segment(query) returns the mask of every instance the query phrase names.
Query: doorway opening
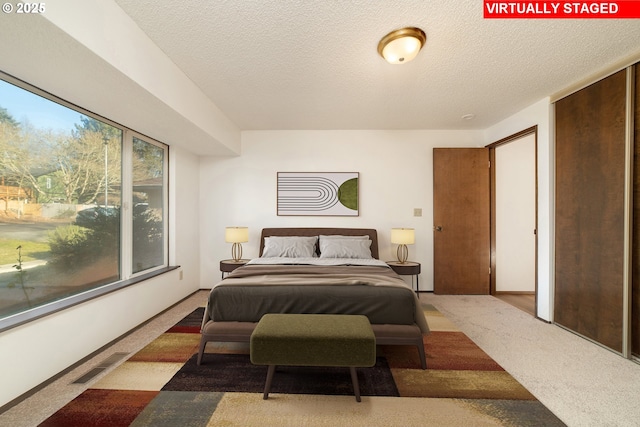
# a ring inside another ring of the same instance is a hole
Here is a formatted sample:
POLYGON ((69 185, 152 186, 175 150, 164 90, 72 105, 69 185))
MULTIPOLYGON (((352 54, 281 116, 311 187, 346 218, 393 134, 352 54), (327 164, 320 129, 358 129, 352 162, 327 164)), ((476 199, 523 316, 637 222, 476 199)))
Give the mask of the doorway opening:
POLYGON ((490 240, 491 261, 490 294, 537 317, 537 144, 537 125, 488 145, 491 165, 490 172, 491 235, 490 240))

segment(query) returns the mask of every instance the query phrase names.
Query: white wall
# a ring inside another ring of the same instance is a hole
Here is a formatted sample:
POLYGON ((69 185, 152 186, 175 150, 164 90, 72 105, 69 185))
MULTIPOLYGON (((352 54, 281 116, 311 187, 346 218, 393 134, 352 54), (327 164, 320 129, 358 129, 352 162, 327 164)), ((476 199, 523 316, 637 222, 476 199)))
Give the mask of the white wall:
POLYGON ((66 100, 165 143, 205 155, 233 155, 240 151, 240 131, 212 101, 167 57, 114 1, 58 0, 42 14, 33 14, 26 19, 3 18, 0 28, 0 69, 5 72, 66 100))
POLYGON ((198 161, 196 156, 180 150, 172 150, 170 154, 170 189, 172 232, 170 238, 171 263, 183 266, 184 278, 180 282, 177 270, 112 293, 4 332, 0 334, 0 406, 13 400, 46 380, 197 290, 200 282, 199 278, 198 225, 199 221, 198 196, 199 192, 198 161))
POLYGON ((409 259, 421 262, 420 289, 433 290, 433 189, 432 148, 437 147, 473 147, 483 145, 483 134, 478 131, 417 131, 248 131, 242 133, 242 155, 234 158, 207 157, 201 159, 201 288, 209 288, 220 279, 219 260, 231 258, 231 245, 224 242, 224 226, 249 226, 250 241, 243 245, 244 258, 258 257, 260 230, 265 227, 346 227, 377 228, 381 260, 394 259, 396 247, 390 243, 390 228, 395 227, 413 227, 416 231, 416 244, 409 247, 409 259), (318 217, 276 216, 276 173, 287 172, 331 172, 336 171, 359 172, 360 217, 318 217), (423 217, 413 217, 413 208, 423 208, 423 217))
POLYGON ((488 144, 499 140, 536 125, 538 129, 537 153, 538 157, 538 245, 538 286, 537 291, 538 299, 537 316, 544 320, 553 321, 553 239, 554 201, 554 159, 552 109, 549 98, 545 98, 526 108, 484 131, 484 142, 488 144))
POLYGON ((170 265, 179 265, 183 273, 183 280, 189 291, 197 290, 200 280, 200 254, 199 250, 200 230, 200 190, 199 157, 185 150, 170 147, 169 195, 170 247, 170 265))

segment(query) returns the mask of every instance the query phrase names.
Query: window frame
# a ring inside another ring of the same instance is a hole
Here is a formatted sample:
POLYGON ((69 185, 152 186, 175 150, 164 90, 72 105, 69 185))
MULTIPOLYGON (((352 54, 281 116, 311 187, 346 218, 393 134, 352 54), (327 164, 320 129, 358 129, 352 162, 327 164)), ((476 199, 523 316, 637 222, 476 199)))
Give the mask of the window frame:
POLYGON ((169 266, 169 231, 168 227, 169 219, 169 146, 132 130, 128 130, 123 137, 126 142, 123 141, 123 149, 126 148, 126 154, 123 154, 123 169, 125 166, 130 173, 125 184, 125 178, 123 175, 123 200, 126 194, 127 206, 125 209, 130 212, 124 216, 128 218, 127 223, 121 223, 121 227, 125 227, 126 232, 120 233, 128 235, 131 239, 128 245, 121 245, 122 252, 128 252, 128 256, 123 255, 121 260, 122 270, 127 272, 129 278, 135 278, 146 274, 169 266), (134 137, 164 150, 163 161, 162 191, 163 227, 163 265, 152 267, 133 274, 133 244, 132 246, 133 232, 132 204, 133 198, 133 141, 134 137), (126 155, 126 163, 124 160, 126 155))
POLYGON ((120 237, 120 268, 118 280, 56 300, 4 317, 0 318, 0 333, 10 329, 124 288, 178 268, 178 266, 170 266, 169 225, 169 166, 170 146, 157 140, 65 100, 0 70, 0 79, 19 88, 58 104, 91 118, 105 123, 122 131, 121 164, 121 194, 120 237), (140 271, 132 274, 133 218, 132 211, 133 193, 133 141, 134 137, 158 147, 164 150, 163 163, 162 190, 163 220, 163 264, 140 271))

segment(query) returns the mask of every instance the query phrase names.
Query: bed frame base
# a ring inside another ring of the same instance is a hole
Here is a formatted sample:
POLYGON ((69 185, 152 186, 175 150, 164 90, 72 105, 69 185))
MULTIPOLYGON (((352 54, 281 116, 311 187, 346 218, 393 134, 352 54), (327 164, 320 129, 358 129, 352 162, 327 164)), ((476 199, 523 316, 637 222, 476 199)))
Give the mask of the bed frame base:
MULTIPOLYGON (((197 365, 201 365, 202 359, 207 342, 244 342, 249 343, 251 335, 258 322, 218 322, 208 321, 202 329, 202 334, 198 352, 197 365)), ((376 345, 405 345, 416 346, 420 359, 422 369, 426 369, 426 358, 424 349, 423 336, 418 325, 376 324, 372 324, 371 326, 376 337, 376 345)))

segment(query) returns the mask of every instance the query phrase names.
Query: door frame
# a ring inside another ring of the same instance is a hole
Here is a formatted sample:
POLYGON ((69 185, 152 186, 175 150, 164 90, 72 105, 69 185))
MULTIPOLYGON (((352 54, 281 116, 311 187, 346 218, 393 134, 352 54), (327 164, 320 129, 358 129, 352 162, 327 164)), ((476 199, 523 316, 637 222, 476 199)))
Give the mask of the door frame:
POLYGON ((538 227, 538 155, 537 151, 538 141, 538 133, 537 124, 531 127, 511 135, 485 146, 489 150, 490 166, 490 266, 491 270, 490 281, 490 295, 496 295, 496 272, 498 267, 496 264, 496 169, 496 148, 503 145, 510 143, 532 134, 534 135, 534 152, 535 188, 534 192, 535 198, 535 218, 534 239, 535 245, 534 249, 535 283, 535 316, 537 319, 538 303, 538 235, 537 231, 538 227))

